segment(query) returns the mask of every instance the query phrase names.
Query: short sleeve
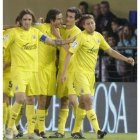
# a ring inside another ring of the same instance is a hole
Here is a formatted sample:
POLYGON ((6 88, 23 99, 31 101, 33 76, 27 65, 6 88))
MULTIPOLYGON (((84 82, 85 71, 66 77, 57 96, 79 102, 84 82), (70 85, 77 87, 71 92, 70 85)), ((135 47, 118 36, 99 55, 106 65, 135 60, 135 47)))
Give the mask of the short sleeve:
POLYGON ((81 34, 79 34, 76 39, 70 46, 69 52, 74 53, 78 50, 79 46, 83 45, 82 44, 82 38, 81 34))
POLYGON ((13 32, 15 30, 11 29, 9 29, 3 32, 3 46, 5 49, 12 45, 14 41, 14 37, 13 32))
POLYGON ((104 51, 110 48, 109 44, 105 41, 104 37, 100 34, 100 49, 104 50, 104 51))

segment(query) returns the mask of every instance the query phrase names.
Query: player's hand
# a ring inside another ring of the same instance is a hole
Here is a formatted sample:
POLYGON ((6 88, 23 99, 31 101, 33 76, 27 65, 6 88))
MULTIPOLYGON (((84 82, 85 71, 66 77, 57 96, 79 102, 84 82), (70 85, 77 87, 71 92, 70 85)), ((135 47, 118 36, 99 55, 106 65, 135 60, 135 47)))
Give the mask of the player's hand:
POLYGON ((66 79, 66 75, 64 71, 61 76, 61 82, 64 83, 66 79))
POLYGON ((74 42, 77 36, 75 36, 75 37, 67 39, 67 44, 72 43, 74 42))
POLYGON ((135 62, 133 58, 132 57, 128 57, 130 58, 127 58, 127 63, 132 64, 130 65, 134 66, 135 62))
POLYGON ((51 30, 53 34, 54 35, 59 39, 61 39, 61 35, 60 34, 59 29, 52 25, 51 28, 51 30))

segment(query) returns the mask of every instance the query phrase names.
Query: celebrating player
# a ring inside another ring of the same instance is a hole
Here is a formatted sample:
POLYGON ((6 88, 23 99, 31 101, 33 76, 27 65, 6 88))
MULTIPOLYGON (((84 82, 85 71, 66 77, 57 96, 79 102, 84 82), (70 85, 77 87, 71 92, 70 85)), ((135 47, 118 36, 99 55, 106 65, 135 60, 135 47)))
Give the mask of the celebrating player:
MULTIPOLYGON (((83 15, 80 21, 81 21, 83 26, 85 30, 79 34, 69 50, 69 55, 67 55, 65 63, 66 61, 68 64, 69 57, 70 59, 73 54, 74 64, 74 86, 77 94, 81 94, 80 95, 79 105, 76 112, 76 117, 74 127, 71 135, 72 135, 73 138, 78 139, 82 138, 80 131, 80 130, 83 118, 84 120, 85 114, 83 113, 86 109, 86 114, 88 119, 92 125, 95 130, 99 139, 104 137, 106 134, 106 132, 101 131, 98 122, 97 117, 95 112, 92 108, 92 98, 95 89, 93 88, 95 83, 95 68, 97 60, 98 52, 99 48, 100 49, 104 50, 107 54, 114 58, 128 63, 134 66, 134 62, 133 58, 128 58, 122 55, 116 51, 112 49, 104 39, 102 35, 99 33, 95 31, 95 22, 93 17, 94 16, 86 14, 88 15, 83 15)), ((67 74, 63 73, 64 74, 63 77, 65 77, 64 75, 66 75, 67 74)))
MULTIPOLYGON (((38 96, 38 108, 36 113, 37 115, 37 126, 38 126, 35 130, 37 134, 44 138, 46 138, 44 131, 45 121, 45 116, 49 115, 48 114, 48 107, 49 107, 52 96, 55 95, 56 91, 56 54, 57 48, 50 45, 45 44, 41 42, 39 44, 39 77, 40 89, 40 93, 39 91, 40 96, 38 96), (38 130, 40 132, 37 132, 37 128, 38 130), (47 45, 47 47, 45 46, 47 45)), ((46 35, 50 37, 51 38, 56 39, 57 37, 60 38, 53 32, 62 26, 63 19, 62 21, 62 13, 57 9, 52 9, 48 11, 46 18, 45 23, 37 26, 35 27, 37 28, 46 35)))
MULTIPOLYGON (((73 63, 72 60, 68 71, 69 75, 68 79, 67 81, 62 83, 61 80, 61 76, 63 71, 63 67, 65 59, 69 46, 65 46, 60 48, 59 57, 59 64, 58 68, 59 68, 58 72, 57 81, 57 94, 56 94, 61 100, 61 104, 59 114, 58 127, 58 131, 54 134, 49 137, 52 138, 63 138, 64 136, 66 122, 68 117, 69 111, 68 107, 69 107, 68 93, 71 93, 72 100, 71 104, 72 102, 74 110, 74 113, 78 105, 77 98, 77 96, 75 96, 75 91, 73 87, 73 71, 72 67, 73 63)), ((60 29, 61 37, 64 39, 72 38, 78 35, 81 31, 75 24, 79 19, 81 15, 79 9, 75 7, 71 7, 67 9, 66 14, 66 26, 64 26, 60 29)))
POLYGON ((35 135, 34 134, 35 112, 34 114, 34 97, 38 92, 39 94, 38 79, 38 45, 39 41, 41 41, 48 44, 55 45, 61 45, 69 43, 73 41, 74 40, 68 39, 70 40, 61 40, 59 39, 55 40, 51 39, 45 35, 40 31, 39 30, 32 27, 32 25, 35 21, 34 13, 30 10, 26 9, 21 11, 19 15, 20 23, 20 27, 12 28, 14 29, 8 29, 11 31, 7 32, 4 32, 4 38, 3 42, 4 46, 4 52, 10 45, 11 61, 11 72, 13 85, 13 89, 15 92, 15 102, 12 108, 8 125, 8 128, 6 132, 5 137, 11 139, 13 138, 13 133, 12 128, 19 113, 23 104, 25 103, 25 98, 26 100, 26 111, 28 127, 29 138, 37 139, 40 138, 35 135))

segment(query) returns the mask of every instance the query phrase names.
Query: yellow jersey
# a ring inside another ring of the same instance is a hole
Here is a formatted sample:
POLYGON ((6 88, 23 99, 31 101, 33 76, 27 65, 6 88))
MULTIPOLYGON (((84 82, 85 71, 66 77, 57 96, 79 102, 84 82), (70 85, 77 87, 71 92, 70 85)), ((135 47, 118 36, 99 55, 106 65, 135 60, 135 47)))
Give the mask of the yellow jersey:
MULTIPOLYGON (((67 29, 66 26, 64 26, 60 29, 60 33, 63 39, 73 38, 74 37, 80 33, 81 31, 76 25, 74 26, 70 29, 67 29)), ((62 70, 63 70, 63 67, 65 59, 67 54, 66 50, 62 47, 60 47, 59 62, 59 69, 62 70)), ((72 63, 72 61, 70 61, 69 65, 73 64, 72 63)))
POLYGON ((75 70, 81 72, 79 71, 88 72, 94 72, 95 70, 97 59, 99 49, 106 50, 110 48, 110 47, 101 34, 95 31, 94 32, 93 34, 90 34, 85 31, 82 31, 77 37, 77 38, 72 44, 69 50, 72 53, 74 53, 74 59, 73 57, 75 64, 75 70))
MULTIPOLYGON (((11 58, 10 51, 9 47, 6 49, 5 50, 3 56, 3 61, 4 63, 11 62, 11 58)), ((3 71, 4 75, 8 75, 6 74, 10 75, 10 72, 11 66, 8 67, 3 71)), ((2 33, 7 32, 7 34, 9 30, 7 30, 2 33)))
MULTIPOLYGON (((51 69, 55 69, 56 55, 56 51, 57 47, 53 47, 52 45, 46 44, 42 42, 39 42, 39 53, 38 57, 39 61, 39 66, 44 67, 50 68, 51 69)), ((41 31, 45 35, 52 39, 56 39, 56 38, 52 33, 51 29, 51 25, 48 23, 43 23, 45 24, 41 24, 36 26, 35 27, 41 31)))
POLYGON ((21 28, 22 27, 17 27, 15 28, 9 29, 7 33, 7 31, 4 32, 3 40, 4 50, 10 46, 11 60, 11 69, 18 69, 24 71, 28 71, 37 72, 38 70, 38 47, 39 39, 42 37, 43 33, 37 29, 32 27, 28 30, 28 31, 21 28))

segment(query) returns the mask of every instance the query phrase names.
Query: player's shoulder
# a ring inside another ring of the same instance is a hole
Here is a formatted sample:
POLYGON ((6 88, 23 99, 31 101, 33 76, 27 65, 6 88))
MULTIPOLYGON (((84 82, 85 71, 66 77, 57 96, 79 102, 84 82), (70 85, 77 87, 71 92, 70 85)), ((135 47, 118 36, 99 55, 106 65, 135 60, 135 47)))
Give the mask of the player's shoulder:
POLYGON ((80 28, 75 25, 74 28, 76 30, 81 32, 80 28))
POLYGON ((102 37, 102 34, 96 31, 94 31, 94 35, 100 37, 102 37))
POLYGON ((13 27, 15 28, 10 28, 3 31, 4 36, 6 34, 16 34, 18 30, 16 29, 19 27, 13 27))
POLYGON ((39 29, 33 26, 30 28, 32 34, 32 32, 36 32, 35 33, 41 32, 39 29))
POLYGON ((66 25, 63 25, 59 28, 60 32, 64 32, 66 29, 66 25))

